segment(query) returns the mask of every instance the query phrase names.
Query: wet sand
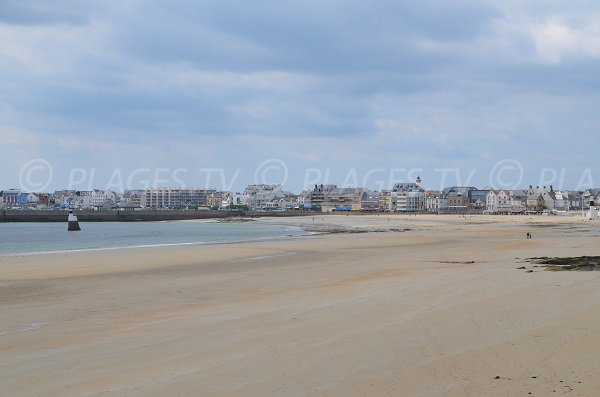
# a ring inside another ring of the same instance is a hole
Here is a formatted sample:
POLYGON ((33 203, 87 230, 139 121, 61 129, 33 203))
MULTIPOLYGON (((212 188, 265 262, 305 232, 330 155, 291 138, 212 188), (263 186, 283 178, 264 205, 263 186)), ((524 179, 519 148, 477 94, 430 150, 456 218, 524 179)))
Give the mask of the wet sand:
POLYGON ((0 257, 0 395, 5 396, 447 396, 600 396, 600 272, 550 272, 521 261, 526 257, 598 255, 600 224, 567 217, 380 216, 334 216, 259 220, 342 232, 281 241, 0 257), (527 231, 533 234, 533 240, 525 240, 527 231), (366 233, 345 233, 357 229, 366 233))

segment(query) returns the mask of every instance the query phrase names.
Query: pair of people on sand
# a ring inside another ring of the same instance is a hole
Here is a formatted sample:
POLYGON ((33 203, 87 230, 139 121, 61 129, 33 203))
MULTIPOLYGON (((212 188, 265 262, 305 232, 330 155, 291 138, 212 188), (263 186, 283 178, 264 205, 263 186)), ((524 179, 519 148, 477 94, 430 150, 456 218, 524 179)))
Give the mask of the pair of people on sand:
POLYGON ((532 234, 529 232, 527 232, 527 239, 532 239, 532 234))

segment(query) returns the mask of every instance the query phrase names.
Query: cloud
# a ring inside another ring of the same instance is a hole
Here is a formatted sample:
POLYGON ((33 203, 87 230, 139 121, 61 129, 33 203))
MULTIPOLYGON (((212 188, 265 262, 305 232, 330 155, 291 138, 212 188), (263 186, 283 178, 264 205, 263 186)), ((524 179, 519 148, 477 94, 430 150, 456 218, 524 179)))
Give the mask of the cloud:
POLYGON ((78 7, 74 7, 72 2, 61 0, 50 3, 42 0, 30 0, 26 1, 16 0, 3 0, 0 4, 0 22, 16 25, 25 25, 29 26, 38 25, 61 24, 84 24, 90 22, 87 13, 91 12, 94 6, 94 2, 89 2, 78 4, 78 7))
POLYGON ((34 156, 50 159, 66 175, 69 167, 84 164, 110 176, 114 163, 126 168, 154 166, 225 167, 231 174, 237 167, 251 168, 268 158, 284 159, 294 170, 310 166, 330 168, 335 176, 345 179, 344 169, 388 168, 399 163, 404 167, 490 167, 496 159, 519 157, 531 168, 555 164, 600 166, 591 148, 596 146, 594 131, 599 121, 593 105, 598 102, 600 55, 600 6, 591 1, 562 2, 520 1, 381 1, 374 3, 335 0, 295 2, 260 1, 251 3, 231 0, 169 3, 148 0, 122 3, 86 2, 3 1, 0 6, 0 138, 14 149, 9 153, 15 166, 0 170, 1 180, 15 181, 19 165, 34 156))
POLYGON ((6 148, 10 147, 10 145, 38 145, 40 142, 40 135, 31 132, 19 129, 7 128, 2 128, 0 131, 0 145, 2 145, 6 148))
POLYGON ((563 22, 560 18, 555 17, 548 20, 541 24, 534 26, 531 33, 535 42, 537 51, 540 57, 545 61, 551 63, 560 63, 564 58, 573 57, 578 57, 600 58, 600 24, 598 21, 599 14, 592 21, 588 21, 584 26, 572 27, 563 22))

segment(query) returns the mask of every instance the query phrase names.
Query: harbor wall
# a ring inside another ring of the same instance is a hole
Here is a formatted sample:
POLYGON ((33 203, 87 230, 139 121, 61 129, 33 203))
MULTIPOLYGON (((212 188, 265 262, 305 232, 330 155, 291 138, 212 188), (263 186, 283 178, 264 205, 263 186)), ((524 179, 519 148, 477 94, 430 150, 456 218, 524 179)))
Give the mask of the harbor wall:
MULTIPOLYGON (((186 220, 201 219, 212 219, 242 217, 281 217, 314 215, 314 212, 300 211, 264 212, 242 211, 223 211, 201 210, 158 210, 136 211, 120 211, 116 210, 110 211, 76 210, 75 212, 80 222, 115 222, 148 221, 186 220)), ((67 222, 68 211, 64 210, 0 210, 0 222, 67 222)))

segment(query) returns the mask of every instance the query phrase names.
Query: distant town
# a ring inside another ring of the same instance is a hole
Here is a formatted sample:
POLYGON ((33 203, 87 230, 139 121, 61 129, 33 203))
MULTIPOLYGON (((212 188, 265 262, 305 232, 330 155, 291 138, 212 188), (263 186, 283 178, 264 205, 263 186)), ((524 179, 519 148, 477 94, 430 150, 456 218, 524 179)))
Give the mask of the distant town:
POLYGON ((164 187, 116 192, 109 190, 61 190, 51 193, 27 192, 16 189, 0 190, 0 210, 53 210, 82 209, 101 211, 176 210, 235 210, 270 211, 361 212, 438 213, 513 214, 538 213, 557 214, 564 212, 589 210, 591 203, 600 201, 600 189, 588 189, 584 191, 554 190, 553 186, 533 186, 520 190, 507 190, 466 186, 454 186, 438 191, 422 188, 421 178, 417 178, 414 182, 395 184, 391 190, 374 191, 359 187, 338 187, 334 185, 315 185, 312 190, 306 190, 298 194, 283 190, 281 184, 264 184, 248 185, 243 192, 229 192, 206 189, 164 187))

